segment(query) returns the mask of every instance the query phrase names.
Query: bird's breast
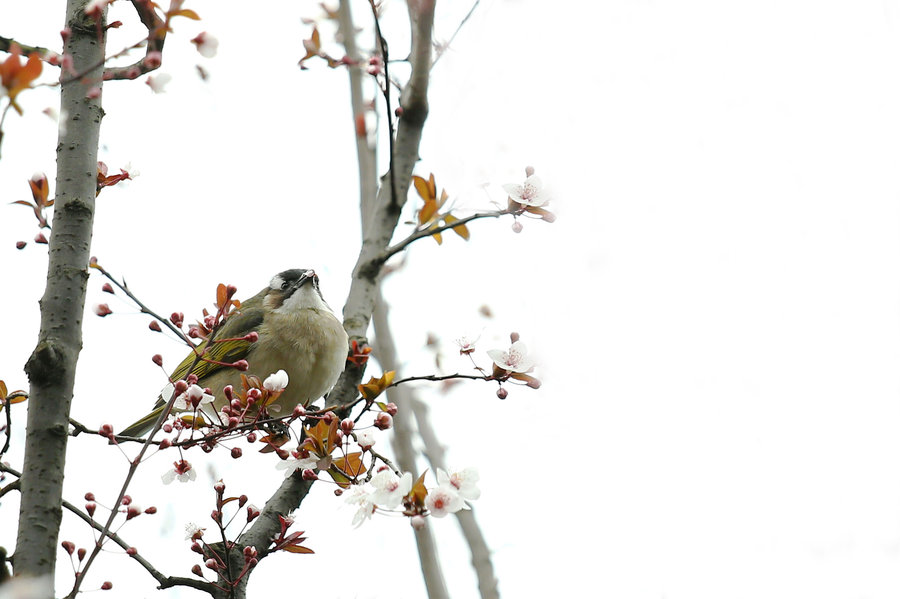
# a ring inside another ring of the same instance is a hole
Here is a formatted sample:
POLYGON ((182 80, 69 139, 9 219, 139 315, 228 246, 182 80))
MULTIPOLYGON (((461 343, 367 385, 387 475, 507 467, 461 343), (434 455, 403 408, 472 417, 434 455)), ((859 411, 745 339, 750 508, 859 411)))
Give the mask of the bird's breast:
POLYGON ((288 374, 289 384, 277 403, 288 409, 299 403, 306 405, 327 393, 335 383, 343 370, 348 350, 348 338, 340 321, 331 313, 313 309, 305 309, 287 314, 268 313, 259 331, 260 337, 249 357, 250 372, 263 379, 270 374, 283 369, 288 374))

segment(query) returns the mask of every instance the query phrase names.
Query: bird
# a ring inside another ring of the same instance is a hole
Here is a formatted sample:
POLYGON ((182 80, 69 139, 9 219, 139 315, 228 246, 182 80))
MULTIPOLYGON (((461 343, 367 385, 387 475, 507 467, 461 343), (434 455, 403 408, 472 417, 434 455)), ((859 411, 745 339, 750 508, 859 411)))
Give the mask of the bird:
MULTIPOLYGON (((267 409, 272 413, 286 409, 285 416, 299 404, 305 406, 329 392, 343 371, 348 353, 348 336, 342 324, 322 297, 318 277, 313 269, 289 269, 275 275, 264 289, 241 304, 238 310, 226 319, 215 338, 227 341, 213 344, 200 361, 192 351, 169 376, 171 381, 183 380, 193 373, 198 378, 197 385, 210 391, 215 397, 213 405, 217 411, 229 402, 222 391, 228 384, 238 391, 242 389, 241 374, 256 375, 261 380, 282 369, 288 376, 288 385, 267 409), (249 363, 246 374, 227 364, 243 359, 249 363), (252 332, 259 334, 255 343, 241 338, 252 332)), ((153 411, 120 432, 125 436, 141 436, 151 430, 174 392, 174 387, 171 383, 161 392, 153 411)), ((209 342, 204 341, 195 351, 202 352, 209 342)))

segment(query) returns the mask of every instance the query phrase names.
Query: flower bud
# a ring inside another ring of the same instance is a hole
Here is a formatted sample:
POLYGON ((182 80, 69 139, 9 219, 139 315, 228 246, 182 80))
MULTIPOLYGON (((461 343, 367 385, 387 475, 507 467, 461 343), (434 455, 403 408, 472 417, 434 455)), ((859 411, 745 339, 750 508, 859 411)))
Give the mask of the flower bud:
POLYGON ((96 510, 96 503, 92 502, 87 502, 85 505, 85 509, 89 516, 93 517, 94 514, 96 510))
POLYGON ((318 476, 314 470, 307 468, 302 471, 302 476, 303 480, 312 481, 317 480, 318 476))
POLYGON ((71 555, 75 552, 75 544, 70 541, 64 541, 60 544, 68 554, 71 555))
POLYGON ((238 502, 239 507, 242 507, 247 503, 248 499, 247 495, 241 495, 238 499, 239 504, 238 502))
POLYGON ((506 389, 502 387, 500 387, 496 393, 498 398, 502 400, 506 399, 508 395, 508 393, 506 389))
POLYGON ((171 439, 167 438, 163 438, 160 442, 159 448, 160 450, 169 448, 172 444, 172 443, 171 439))
POLYGON ((375 417, 374 426, 381 430, 389 430, 392 426, 392 417, 387 412, 382 412, 375 417))
POLYGON ((129 547, 126 551, 126 554, 133 557, 133 556, 137 555, 138 552, 136 548, 132 546, 133 547, 129 547))
POLYGON ((425 528, 426 524, 426 519, 420 515, 416 515, 410 518, 410 524, 414 530, 421 530, 425 528))
POLYGON ((174 383, 174 390, 176 395, 180 395, 186 391, 188 387, 188 383, 184 380, 179 380, 174 383))
POLYGON ((114 291, 111 285, 107 282, 108 283, 104 283, 102 287, 102 291, 107 293, 114 294, 114 291))
POLYGON ((154 320, 150 322, 149 326, 150 330, 157 332, 161 332, 161 327, 158 321, 154 320))
POLYGON ((128 495, 123 495, 123 497, 121 503, 123 506, 127 506, 132 502, 132 498, 128 495))
POLYGON ((207 559, 204 565, 211 570, 216 571, 218 570, 218 566, 216 561, 213 559, 207 559))
POLYGON ((95 501, 95 495, 91 492, 86 492, 84 498, 87 501, 95 501))
POLYGON ((219 479, 214 485, 214 489, 218 495, 222 495, 223 494, 225 489, 225 485, 223 481, 219 479))
POLYGON ((252 432, 246 435, 246 439, 248 443, 252 443, 256 442, 257 438, 257 437, 256 433, 252 432))
POLYGON ((345 435, 349 435, 353 431, 355 424, 352 419, 347 418, 340 422, 340 428, 341 432, 345 435))
POLYGON ((109 590, 113 588, 112 582, 108 581, 104 581, 101 586, 101 590, 109 590))
POLYGON ((391 402, 384 405, 384 411, 391 415, 392 417, 396 415, 399 411, 398 407, 395 403, 391 402))
POLYGON ((147 508, 144 511, 145 514, 153 515, 153 514, 157 513, 157 509, 155 506, 151 506, 147 508))
POLYGON ((231 456, 232 458, 237 459, 241 457, 242 455, 242 449, 238 447, 235 447, 231 449, 231 456))
POLYGON ((77 552, 78 559, 79 561, 83 561, 86 556, 86 549, 84 548, 79 548, 77 552))
POLYGON ((190 550, 201 555, 203 555, 203 550, 199 543, 195 541, 191 544, 190 550))
POLYGON ((247 506, 247 522, 250 522, 260 515, 260 511, 254 506, 251 504, 247 506))
POLYGON ((153 363, 160 367, 162 367, 163 363, 163 359, 161 355, 159 354, 155 354, 152 358, 153 363))
POLYGON ((199 565, 195 564, 196 565, 192 566, 191 571, 194 575, 198 576, 202 576, 202 569, 199 565))
POLYGON ((239 360, 231 365, 238 370, 243 372, 248 370, 250 364, 245 360, 239 360))

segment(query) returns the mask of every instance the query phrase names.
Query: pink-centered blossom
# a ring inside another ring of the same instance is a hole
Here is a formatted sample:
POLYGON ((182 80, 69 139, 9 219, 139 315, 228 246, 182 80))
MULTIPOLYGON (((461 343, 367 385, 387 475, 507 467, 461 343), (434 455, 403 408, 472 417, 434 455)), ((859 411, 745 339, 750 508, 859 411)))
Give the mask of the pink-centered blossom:
POLYGON ((275 467, 279 470, 284 470, 285 479, 289 477, 298 469, 311 469, 316 468, 318 459, 315 456, 311 455, 306 458, 296 458, 292 457, 278 462, 275 467))
POLYGON ((527 348, 525 344, 520 341, 515 341, 507 352, 495 349, 486 351, 488 355, 499 368, 511 372, 524 373, 531 369, 534 365, 533 361, 527 354, 527 348))
POLYGON ((502 186, 512 200, 522 205, 528 206, 539 207, 547 204, 550 200, 549 193, 543 189, 543 185, 540 179, 535 175, 531 175, 521 184, 506 184, 502 186))
POLYGON ((372 489, 367 485, 360 484, 351 486, 349 490, 344 494, 345 502, 358 507, 351 524, 355 527, 361 526, 366 520, 370 519, 376 508, 376 505, 372 499, 373 495, 372 489))
POLYGON ((391 470, 387 469, 377 473, 372 478, 370 482, 375 491, 372 495, 372 502, 378 506, 387 509, 393 509, 397 507, 401 504, 403 497, 409 493, 412 487, 412 477, 411 473, 404 473, 399 479, 391 470))
POLYGON ((468 500, 475 500, 480 497, 481 492, 477 485, 479 478, 478 470, 470 467, 457 472, 448 473, 442 469, 437 469, 437 480, 440 486, 452 486, 462 498, 468 500))
POLYGON ((216 55, 219 42, 217 38, 207 32, 203 31, 190 42, 194 43, 199 53, 206 58, 212 58, 216 55))
POLYGON ((166 73, 160 73, 147 77, 146 83, 155 94, 164 93, 166 85, 170 82, 172 78, 170 74, 166 73))
POLYGON ((190 482, 196 479, 196 472, 188 461, 184 460, 179 460, 174 463, 174 468, 162 475, 162 482, 167 485, 177 479, 180 482, 190 482))
POLYGON ((448 486, 439 486, 438 488, 430 489, 425 499, 425 505, 428 509, 431 515, 438 518, 442 518, 451 513, 454 513, 466 507, 464 499, 452 488, 448 486))

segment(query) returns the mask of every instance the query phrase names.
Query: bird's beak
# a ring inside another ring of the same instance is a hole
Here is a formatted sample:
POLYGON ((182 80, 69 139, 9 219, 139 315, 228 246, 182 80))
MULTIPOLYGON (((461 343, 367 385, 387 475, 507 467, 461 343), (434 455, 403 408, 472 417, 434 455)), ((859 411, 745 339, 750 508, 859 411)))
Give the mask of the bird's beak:
POLYGON ((297 281, 294 285, 290 293, 292 293, 300 288, 309 281, 317 279, 317 276, 314 270, 310 269, 305 272, 297 281))

